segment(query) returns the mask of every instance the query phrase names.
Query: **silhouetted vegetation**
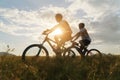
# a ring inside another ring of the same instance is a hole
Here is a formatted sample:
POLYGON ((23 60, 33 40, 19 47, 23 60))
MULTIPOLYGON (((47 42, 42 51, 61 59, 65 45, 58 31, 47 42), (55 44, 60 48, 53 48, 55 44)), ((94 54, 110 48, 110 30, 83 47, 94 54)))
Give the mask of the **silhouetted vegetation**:
POLYGON ((34 60, 32 59, 28 61, 24 62, 21 61, 21 57, 13 56, 0 56, 0 80, 120 80, 120 56, 109 55, 105 55, 100 59, 95 58, 91 57, 88 57, 82 60, 81 61, 80 57, 70 58, 66 57, 66 58, 61 57, 57 57, 43 58, 44 57, 34 60))

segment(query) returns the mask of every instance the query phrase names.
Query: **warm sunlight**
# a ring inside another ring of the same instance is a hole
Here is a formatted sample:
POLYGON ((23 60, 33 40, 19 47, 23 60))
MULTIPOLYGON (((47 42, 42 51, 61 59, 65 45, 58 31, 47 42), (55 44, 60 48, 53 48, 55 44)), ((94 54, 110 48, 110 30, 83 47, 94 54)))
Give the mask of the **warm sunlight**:
POLYGON ((56 35, 62 34, 62 32, 60 28, 58 28, 51 34, 56 35))

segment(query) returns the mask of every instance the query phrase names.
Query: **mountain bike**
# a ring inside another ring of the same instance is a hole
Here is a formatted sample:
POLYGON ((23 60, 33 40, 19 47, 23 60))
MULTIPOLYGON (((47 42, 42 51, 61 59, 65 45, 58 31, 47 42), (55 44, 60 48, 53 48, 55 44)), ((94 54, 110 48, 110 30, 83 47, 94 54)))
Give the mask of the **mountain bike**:
POLYGON ((70 55, 68 56, 74 56, 75 54, 72 50, 66 51, 68 50, 66 46, 65 48, 65 44, 63 44, 59 47, 61 48, 58 48, 54 45, 58 45, 56 41, 48 37, 49 35, 49 30, 45 30, 42 34, 46 36, 45 37, 42 43, 40 44, 32 44, 25 48, 25 50, 23 51, 22 58, 23 62, 24 61, 28 58, 37 58, 38 56, 45 57, 49 57, 49 52, 47 48, 47 47, 44 46, 45 42, 47 42, 50 47, 51 47, 53 51, 56 55, 56 56, 60 56, 63 55, 61 54, 65 52, 65 53, 70 55))
MULTIPOLYGON (((68 47, 66 51, 70 51, 68 50, 72 51, 70 50, 74 51, 72 53, 76 54, 73 56, 80 55, 82 57, 80 58, 85 58, 87 55, 87 57, 90 56, 96 58, 94 57, 99 58, 103 57, 102 56, 102 54, 99 50, 95 49, 87 49, 88 46, 84 46, 84 50, 86 50, 86 52, 84 54, 80 49, 80 45, 83 45, 74 41, 70 41, 72 42, 72 44, 69 48, 68 47)), ((63 56, 69 56, 69 54, 65 52, 64 52, 63 56)))

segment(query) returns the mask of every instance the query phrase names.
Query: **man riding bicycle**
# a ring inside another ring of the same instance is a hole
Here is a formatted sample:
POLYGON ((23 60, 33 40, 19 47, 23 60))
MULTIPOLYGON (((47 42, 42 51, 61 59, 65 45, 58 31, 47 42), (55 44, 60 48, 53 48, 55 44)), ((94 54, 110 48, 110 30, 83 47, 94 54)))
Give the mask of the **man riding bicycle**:
POLYGON ((59 28, 62 32, 62 34, 58 34, 54 36, 54 38, 57 43, 57 47, 60 48, 62 44, 63 44, 67 41, 71 40, 71 37, 72 31, 67 21, 65 20, 63 20, 63 18, 62 14, 59 13, 55 15, 55 18, 58 23, 57 25, 56 25, 52 28, 47 31, 50 33, 54 31, 59 28))

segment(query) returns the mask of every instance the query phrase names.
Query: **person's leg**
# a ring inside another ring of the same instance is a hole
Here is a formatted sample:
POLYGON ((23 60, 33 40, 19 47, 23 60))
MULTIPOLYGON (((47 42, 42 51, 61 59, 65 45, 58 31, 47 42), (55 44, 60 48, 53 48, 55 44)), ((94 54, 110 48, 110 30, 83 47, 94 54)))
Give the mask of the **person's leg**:
POLYGON ((87 50, 87 48, 90 43, 90 41, 86 39, 87 40, 83 40, 84 47, 83 52, 83 54, 85 54, 87 50))
POLYGON ((54 38, 57 44, 58 47, 59 40, 58 36, 56 34, 54 38))
POLYGON ((67 40, 67 36, 68 37, 66 34, 62 34, 61 36, 60 34, 60 42, 61 46, 64 45, 67 40))
POLYGON ((56 35, 54 38, 57 44, 57 47, 59 50, 62 45, 64 41, 62 38, 62 35, 56 35))
POLYGON ((80 40, 79 43, 81 44, 80 47, 81 53, 83 51, 84 47, 84 45, 83 40, 80 40))

